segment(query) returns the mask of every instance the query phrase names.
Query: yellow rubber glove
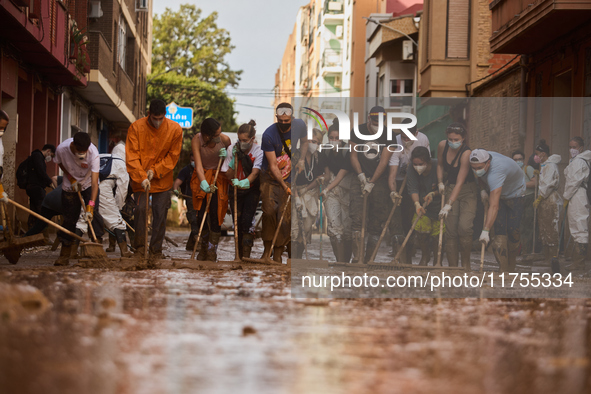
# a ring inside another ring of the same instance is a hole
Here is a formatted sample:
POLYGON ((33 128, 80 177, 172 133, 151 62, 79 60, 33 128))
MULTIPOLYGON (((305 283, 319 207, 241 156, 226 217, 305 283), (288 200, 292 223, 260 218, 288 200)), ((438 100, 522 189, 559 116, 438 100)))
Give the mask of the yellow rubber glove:
POLYGON ((533 205, 534 209, 537 209, 539 205, 542 200, 542 196, 538 196, 538 198, 534 201, 533 205))
POLYGON ((563 208, 566 209, 569 203, 569 200, 564 200, 563 208))

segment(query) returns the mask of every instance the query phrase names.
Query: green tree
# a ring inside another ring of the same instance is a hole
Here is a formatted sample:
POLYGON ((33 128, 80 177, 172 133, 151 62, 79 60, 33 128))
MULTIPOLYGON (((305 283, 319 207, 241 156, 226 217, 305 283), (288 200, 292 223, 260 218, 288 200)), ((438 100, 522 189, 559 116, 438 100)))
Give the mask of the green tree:
POLYGON ((182 4, 177 12, 167 8, 163 14, 154 16, 153 29, 152 74, 157 74, 176 67, 184 75, 188 77, 196 77, 222 89, 229 85, 233 87, 237 86, 242 72, 231 70, 224 58, 233 48, 228 30, 218 28, 216 22, 218 15, 215 11, 205 18, 201 17, 202 11, 194 5, 182 4))

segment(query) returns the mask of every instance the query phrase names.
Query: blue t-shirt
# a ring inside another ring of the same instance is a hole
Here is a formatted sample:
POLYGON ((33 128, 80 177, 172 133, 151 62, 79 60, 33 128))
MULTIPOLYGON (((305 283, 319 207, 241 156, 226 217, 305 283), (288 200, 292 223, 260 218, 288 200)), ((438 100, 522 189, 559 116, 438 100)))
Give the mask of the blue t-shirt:
MULTIPOLYGON (((297 141, 306 136, 307 129, 304 121, 300 119, 293 119, 291 125, 291 129, 286 133, 281 134, 281 133, 276 123, 268 127, 263 134, 261 146, 263 152, 269 152, 274 151, 276 156, 279 157, 286 154, 282 141, 282 136, 291 152, 293 154, 297 145, 297 141), (296 143, 292 145, 292 136, 296 143)), ((263 158, 262 170, 267 171, 269 167, 266 155, 263 158)), ((289 183, 290 181, 290 175, 285 181, 289 183)))
POLYGON ((502 186, 501 199, 509 199, 524 196, 526 189, 525 178, 522 170, 516 162, 512 159, 496 152, 488 151, 492 158, 488 172, 481 178, 489 187, 490 192, 502 186))

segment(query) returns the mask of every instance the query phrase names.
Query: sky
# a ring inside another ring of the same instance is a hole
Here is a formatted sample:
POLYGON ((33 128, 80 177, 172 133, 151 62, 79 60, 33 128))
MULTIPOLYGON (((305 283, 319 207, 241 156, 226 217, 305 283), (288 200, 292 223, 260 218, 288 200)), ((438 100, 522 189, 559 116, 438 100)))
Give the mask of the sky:
POLYGON ((236 90, 228 90, 230 96, 236 99, 235 109, 237 113, 237 124, 247 123, 251 118, 256 120, 258 135, 273 122, 272 91, 275 84, 275 74, 280 65, 287 41, 295 23, 298 10, 301 6, 308 4, 310 0, 153 0, 153 15, 162 14, 167 7, 177 11, 181 4, 193 4, 202 9, 202 15, 206 16, 217 10, 218 14, 217 25, 229 31, 232 42, 236 49, 226 58, 233 70, 243 70, 240 83, 236 90), (268 92, 264 97, 258 93, 264 89, 268 92), (262 106, 268 108, 254 108, 246 105, 262 106))

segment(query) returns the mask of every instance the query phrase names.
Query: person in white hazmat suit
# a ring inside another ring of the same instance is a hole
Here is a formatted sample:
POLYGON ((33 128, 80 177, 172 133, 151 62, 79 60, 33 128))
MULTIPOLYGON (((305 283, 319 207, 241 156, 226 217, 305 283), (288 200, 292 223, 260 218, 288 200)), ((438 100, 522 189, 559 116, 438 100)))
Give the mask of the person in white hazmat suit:
POLYGON ((566 267, 569 271, 580 271, 585 269, 585 265, 589 235, 588 233, 589 203, 586 189, 589 185, 589 179, 591 159, 591 150, 584 150, 584 142, 581 137, 574 137, 569 143, 569 149, 572 158, 570 164, 564 169, 565 179, 565 186, 563 195, 564 201, 564 205, 567 209, 567 214, 570 232, 575 244, 572 259, 572 264, 566 267))
POLYGON ((111 233, 115 234, 115 239, 110 234, 108 252, 113 252, 115 249, 115 241, 119 246, 122 257, 131 257, 132 253, 128 251, 126 236, 126 230, 127 226, 122 217, 120 211, 123 207, 127 196, 129 181, 125 160, 126 153, 124 143, 120 142, 113 149, 111 154, 101 154, 101 168, 105 158, 112 158, 111 163, 111 170, 109 174, 99 185, 100 197, 99 211, 103 217, 106 229, 111 233))
POLYGON ((562 205, 562 197, 558 194, 558 189, 560 181, 558 166, 561 160, 561 156, 556 154, 550 155, 550 147, 542 139, 535 148, 535 153, 540 161, 539 193, 537 198, 533 204, 534 209, 537 209, 538 219, 538 223, 544 256, 549 265, 552 259, 559 256, 559 242, 560 232, 559 228, 560 212, 562 205))

